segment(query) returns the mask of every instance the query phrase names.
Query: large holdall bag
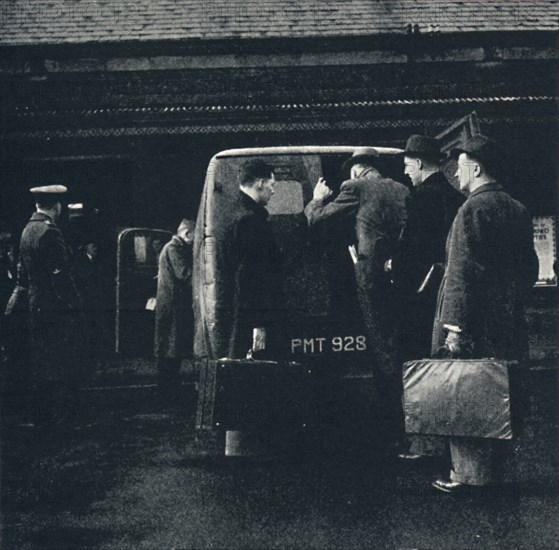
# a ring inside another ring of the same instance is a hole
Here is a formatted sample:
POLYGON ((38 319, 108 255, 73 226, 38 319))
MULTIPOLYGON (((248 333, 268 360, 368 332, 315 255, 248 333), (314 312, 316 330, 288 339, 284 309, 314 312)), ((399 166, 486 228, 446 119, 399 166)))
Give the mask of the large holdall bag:
POLYGON ((511 413, 511 394, 516 394, 518 363, 491 359, 468 360, 432 359, 424 359, 406 362, 403 367, 404 407, 406 433, 415 434, 502 439, 511 439, 513 435, 513 417, 511 413))

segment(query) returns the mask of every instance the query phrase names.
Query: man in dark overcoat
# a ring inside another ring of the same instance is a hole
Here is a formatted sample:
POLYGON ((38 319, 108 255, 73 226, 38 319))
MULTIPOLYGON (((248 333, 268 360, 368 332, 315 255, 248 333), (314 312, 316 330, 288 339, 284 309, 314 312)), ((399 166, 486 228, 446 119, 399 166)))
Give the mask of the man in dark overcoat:
POLYGON ((355 220, 355 229, 357 241, 357 260, 355 267, 358 297, 367 331, 367 345, 375 364, 375 376, 379 396, 381 400, 382 415, 380 429, 388 440, 396 442, 403 436, 403 419, 401 407, 401 379, 395 345, 395 295, 389 276, 384 269, 385 262, 394 255, 399 237, 405 222, 406 214, 406 199, 409 193, 405 186, 383 176, 377 167, 380 163, 379 154, 373 147, 360 147, 343 166, 350 169, 350 179, 342 183, 339 194, 332 202, 326 203, 332 192, 321 177, 314 188, 313 199, 306 205, 305 212, 309 225, 350 218, 355 220))
POLYGON ((195 226, 195 222, 184 218, 178 228, 177 232, 163 248, 159 258, 158 278, 155 313, 155 355, 158 360, 159 386, 162 394, 167 395, 177 389, 179 372, 182 359, 192 358, 194 319, 192 305, 192 248, 195 226))
MULTIPOLYGON (((457 175, 461 188, 471 194, 458 212, 451 229, 447 242, 445 274, 440 288, 433 334, 433 354, 443 351, 455 358, 476 358, 521 359, 527 357, 528 343, 524 314, 524 299, 538 277, 538 260, 534 249, 532 223, 525 207, 506 192, 496 178, 498 172, 497 161, 503 157, 495 142, 484 136, 475 136, 461 148, 452 152, 458 159, 457 175)), ((496 480, 492 465, 495 446, 490 439, 462 438, 450 438, 452 468, 449 480, 440 479, 432 483, 436 489, 448 492, 462 491, 464 485, 485 485, 496 480)))
MULTIPOLYGON (((453 187, 440 170, 442 156, 437 139, 421 135, 411 135, 407 142, 403 155, 405 170, 413 185, 409 196, 406 201, 407 219, 399 240, 395 255, 389 263, 400 301, 399 343, 401 360, 409 360, 429 357, 431 350, 432 330, 438 291, 444 269, 445 245, 448 233, 458 210, 465 200, 465 196, 453 187)), ((410 452, 401 453, 399 458, 412 459, 427 455, 440 455, 445 451, 444 440, 425 436, 410 436, 411 445, 410 452)))
POLYGON ((280 344, 283 303, 282 297, 281 264, 278 247, 268 220, 268 212, 265 208, 274 193, 275 179, 272 167, 261 159, 253 159, 245 162, 241 168, 239 192, 235 207, 235 213, 228 239, 228 260, 233 276, 232 303, 231 307, 232 321, 228 357, 244 359, 249 351, 256 357, 265 355, 277 358, 281 348, 280 344))
POLYGON ((22 280, 27 282, 29 315, 29 325, 32 377, 35 393, 52 399, 56 403, 66 397, 68 390, 78 383, 80 362, 77 354, 81 347, 83 335, 83 321, 82 302, 74 281, 70 266, 68 248, 62 233, 57 224, 62 212, 62 199, 68 188, 60 185, 50 185, 31 189, 37 208, 23 231, 20 244, 20 257, 23 271, 22 280))

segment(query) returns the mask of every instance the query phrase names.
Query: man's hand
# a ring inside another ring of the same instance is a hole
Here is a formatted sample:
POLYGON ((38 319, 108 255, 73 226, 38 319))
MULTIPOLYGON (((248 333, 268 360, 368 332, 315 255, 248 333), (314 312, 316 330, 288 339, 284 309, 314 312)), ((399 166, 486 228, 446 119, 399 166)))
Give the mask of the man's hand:
POLYGON ((445 345, 448 349, 453 355, 459 355, 463 352, 466 342, 461 332, 454 331, 449 329, 445 341, 445 345))
POLYGON ((326 184, 325 178, 320 177, 314 189, 313 195, 313 199, 322 202, 326 199, 331 196, 333 192, 326 184))
POLYGON ((440 359, 467 359, 473 357, 472 341, 468 336, 463 333, 460 327, 445 324, 443 326, 447 333, 444 345, 438 348, 433 355, 433 358, 440 359))
POLYGON ((253 330, 253 339, 252 348, 248 350, 246 357, 249 360, 253 360, 262 359, 266 352, 266 329, 263 327, 254 327, 253 330))
POLYGON ((253 330, 253 338, 252 351, 260 351, 266 349, 266 329, 263 327, 254 327, 253 330))

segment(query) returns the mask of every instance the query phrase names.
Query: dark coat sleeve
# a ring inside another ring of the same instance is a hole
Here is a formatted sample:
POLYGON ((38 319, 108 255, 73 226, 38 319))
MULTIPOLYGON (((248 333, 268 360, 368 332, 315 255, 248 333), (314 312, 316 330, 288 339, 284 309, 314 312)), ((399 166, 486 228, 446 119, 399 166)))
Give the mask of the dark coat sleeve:
POLYGON ((464 330, 470 330, 473 321, 475 308, 479 303, 478 291, 481 287, 480 282, 485 270, 484 261, 484 248, 481 236, 483 220, 483 213, 478 209, 472 209, 466 204, 458 213, 451 230, 448 246, 448 255, 445 276, 445 294, 440 319, 444 323, 458 326, 464 330))
POLYGON ((406 199, 406 210, 407 216, 406 223, 401 232, 392 262, 393 277, 399 288, 407 293, 412 293, 416 291, 431 265, 427 265, 422 256, 426 255, 424 245, 430 246, 432 242, 425 242, 425 234, 429 235, 428 231, 424 231, 421 222, 426 218, 421 214, 429 214, 424 211, 422 197, 415 195, 409 195, 406 199))
POLYGON ((45 232, 40 241, 39 246, 39 251, 40 257, 44 259, 47 271, 50 277, 51 287, 60 302, 66 307, 73 310, 81 308, 81 299, 76 287, 71 271, 66 244, 61 232, 57 228, 52 228, 45 232))
POLYGON ((329 218, 342 219, 356 214, 359 208, 360 199, 358 189, 349 181, 342 183, 339 194, 335 200, 325 205, 321 202, 313 199, 305 208, 305 212, 309 225, 313 225, 321 221, 329 218))

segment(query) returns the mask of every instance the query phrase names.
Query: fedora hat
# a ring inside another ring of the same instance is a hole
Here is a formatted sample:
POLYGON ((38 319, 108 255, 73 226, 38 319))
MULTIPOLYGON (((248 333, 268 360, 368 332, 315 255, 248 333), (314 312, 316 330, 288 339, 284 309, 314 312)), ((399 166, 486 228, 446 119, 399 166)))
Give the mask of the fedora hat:
POLYGON ((511 163, 510 153, 502 149, 498 143, 492 139, 481 134, 468 138, 461 147, 451 149, 448 157, 456 160, 461 153, 465 153, 472 158, 480 162, 484 167, 487 172, 494 176, 507 165, 511 163))
POLYGON ((405 149, 400 155, 402 156, 419 157, 442 158, 446 155, 441 152, 439 142, 434 138, 418 134, 414 134, 408 138, 405 149))
POLYGON ((456 159, 461 153, 465 153, 483 163, 495 163, 503 154, 503 152, 495 141, 485 135, 479 134, 466 140, 462 147, 454 148, 450 151, 450 157, 456 159))
POLYGON ((368 163, 379 163, 380 155, 376 149, 372 147, 364 147, 357 147, 354 152, 350 158, 344 162, 342 166, 343 170, 351 168, 355 164, 360 163, 365 161, 368 163))

